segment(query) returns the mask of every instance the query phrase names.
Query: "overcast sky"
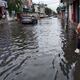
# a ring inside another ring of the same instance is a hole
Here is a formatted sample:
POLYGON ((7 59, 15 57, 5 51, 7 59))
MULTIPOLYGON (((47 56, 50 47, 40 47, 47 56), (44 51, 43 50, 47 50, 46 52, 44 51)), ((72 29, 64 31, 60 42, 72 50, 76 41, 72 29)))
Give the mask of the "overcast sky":
POLYGON ((41 2, 39 3, 43 3, 48 4, 48 8, 49 6, 52 10, 56 11, 56 9, 59 4, 59 1, 61 0, 31 0, 36 3, 37 3, 41 2))

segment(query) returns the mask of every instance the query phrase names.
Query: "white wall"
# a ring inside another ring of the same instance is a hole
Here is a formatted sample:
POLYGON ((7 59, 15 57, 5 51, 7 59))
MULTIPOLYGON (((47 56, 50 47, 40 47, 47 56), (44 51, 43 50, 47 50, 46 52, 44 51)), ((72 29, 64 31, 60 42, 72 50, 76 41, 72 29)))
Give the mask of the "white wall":
POLYGON ((40 13, 46 14, 45 13, 45 8, 43 7, 40 8, 40 13))
POLYGON ((35 8, 35 12, 39 12, 38 7, 40 6, 36 5, 33 7, 35 8))
POLYGON ((73 10, 73 5, 70 5, 69 8, 69 18, 70 22, 73 22, 72 18, 73 10))

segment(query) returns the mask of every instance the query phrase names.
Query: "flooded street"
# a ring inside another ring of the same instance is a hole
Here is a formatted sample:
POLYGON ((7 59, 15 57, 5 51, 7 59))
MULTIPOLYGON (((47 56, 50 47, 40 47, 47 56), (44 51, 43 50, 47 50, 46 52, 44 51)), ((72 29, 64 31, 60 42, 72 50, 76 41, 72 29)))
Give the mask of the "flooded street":
POLYGON ((79 56, 74 53, 74 51, 76 47, 76 36, 75 36, 73 31, 71 30, 68 32, 66 32, 64 27, 61 24, 60 20, 56 18, 50 17, 52 18, 47 18, 40 20, 38 24, 36 25, 23 25, 16 22, 10 22, 5 24, 1 24, 0 27, 0 80, 80 80, 80 61, 79 56))

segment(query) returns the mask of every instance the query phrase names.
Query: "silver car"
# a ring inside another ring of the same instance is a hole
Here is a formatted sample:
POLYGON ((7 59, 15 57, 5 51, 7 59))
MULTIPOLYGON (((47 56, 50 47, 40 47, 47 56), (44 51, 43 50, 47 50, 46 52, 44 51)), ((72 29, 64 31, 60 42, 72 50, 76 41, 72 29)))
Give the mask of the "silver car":
POLYGON ((21 20, 20 18, 21 23, 25 24, 28 23, 36 24, 38 21, 36 18, 37 17, 31 16, 21 16, 21 20))

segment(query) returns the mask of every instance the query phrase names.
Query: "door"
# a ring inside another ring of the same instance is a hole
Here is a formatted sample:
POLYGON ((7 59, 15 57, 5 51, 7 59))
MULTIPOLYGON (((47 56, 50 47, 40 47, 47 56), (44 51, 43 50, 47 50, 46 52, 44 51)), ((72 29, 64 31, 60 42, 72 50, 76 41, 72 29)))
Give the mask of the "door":
POLYGON ((79 23, 80 21, 80 0, 79 1, 79 23))

